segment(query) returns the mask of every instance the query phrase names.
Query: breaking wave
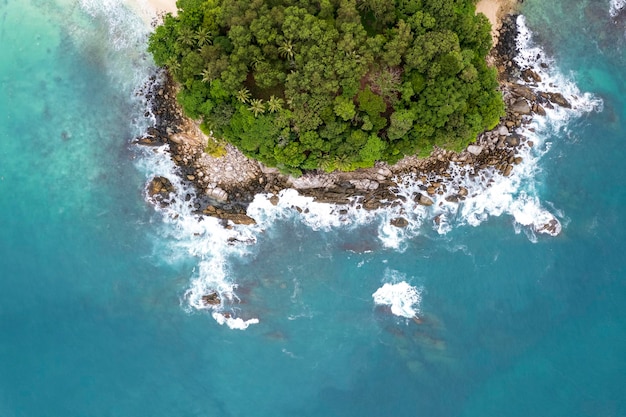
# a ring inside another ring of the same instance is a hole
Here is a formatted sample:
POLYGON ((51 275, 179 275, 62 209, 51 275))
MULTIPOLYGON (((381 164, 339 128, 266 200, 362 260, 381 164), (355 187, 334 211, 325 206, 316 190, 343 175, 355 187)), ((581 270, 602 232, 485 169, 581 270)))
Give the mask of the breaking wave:
POLYGON ((375 305, 389 306, 392 313, 397 316, 408 318, 414 318, 418 316, 419 312, 419 307, 421 302, 423 289, 411 285, 405 281, 403 276, 396 271, 387 270, 385 273, 384 284, 373 293, 372 296, 375 305))

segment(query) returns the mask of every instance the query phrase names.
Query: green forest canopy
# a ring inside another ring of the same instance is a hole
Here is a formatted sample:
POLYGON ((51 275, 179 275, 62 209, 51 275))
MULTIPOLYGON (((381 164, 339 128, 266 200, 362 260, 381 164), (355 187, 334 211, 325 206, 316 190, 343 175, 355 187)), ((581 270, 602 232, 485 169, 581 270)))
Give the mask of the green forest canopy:
POLYGON ((348 170, 371 166, 379 160, 393 163, 408 154, 428 155, 434 145, 459 151, 476 138, 477 134, 496 125, 505 108, 498 89, 495 70, 487 67, 485 57, 491 47, 490 24, 483 14, 475 14, 475 0, 177 0, 178 16, 167 15, 150 38, 149 49, 158 65, 165 66, 180 85, 178 99, 188 117, 202 120, 202 127, 236 146, 248 156, 296 175, 307 169, 348 170))

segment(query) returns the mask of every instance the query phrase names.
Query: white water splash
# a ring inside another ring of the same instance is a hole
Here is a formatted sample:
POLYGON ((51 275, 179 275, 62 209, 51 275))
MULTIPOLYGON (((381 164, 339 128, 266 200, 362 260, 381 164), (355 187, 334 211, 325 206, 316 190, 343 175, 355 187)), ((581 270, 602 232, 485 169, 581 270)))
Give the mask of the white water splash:
POLYGON ((421 296, 423 289, 412 286, 405 281, 403 275, 395 271, 391 271, 386 271, 384 280, 392 282, 386 282, 372 294, 373 301, 377 305, 390 306, 391 311, 394 315, 407 318, 413 318, 418 316, 419 312, 419 306, 421 302, 421 296))
POLYGON ((626 0, 610 0, 609 10, 610 16, 614 18, 618 16, 626 7, 626 0))
POLYGON ((217 312, 213 312, 212 316, 218 324, 222 325, 226 324, 230 329, 244 330, 248 328, 252 324, 258 324, 259 320, 255 318, 247 320, 244 320, 240 318, 233 318, 229 316, 228 317, 221 313, 217 312))

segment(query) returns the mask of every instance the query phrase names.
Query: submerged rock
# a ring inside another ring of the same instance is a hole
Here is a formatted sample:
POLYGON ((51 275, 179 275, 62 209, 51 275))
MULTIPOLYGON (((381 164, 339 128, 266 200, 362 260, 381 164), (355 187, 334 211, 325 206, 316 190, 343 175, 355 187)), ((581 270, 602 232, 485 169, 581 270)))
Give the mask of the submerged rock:
POLYGON ((212 306, 221 304, 221 300, 217 292, 212 292, 212 293, 205 295, 202 296, 202 300, 205 305, 212 305, 212 306))
POLYGON ((540 225, 535 225, 535 231, 539 233, 543 233, 552 236, 557 236, 561 231, 562 227, 560 223, 556 218, 553 218, 544 224, 540 225))
POLYGON ((409 224, 408 220, 403 217, 399 217, 392 219, 390 222, 391 225, 400 228, 406 228, 409 224))

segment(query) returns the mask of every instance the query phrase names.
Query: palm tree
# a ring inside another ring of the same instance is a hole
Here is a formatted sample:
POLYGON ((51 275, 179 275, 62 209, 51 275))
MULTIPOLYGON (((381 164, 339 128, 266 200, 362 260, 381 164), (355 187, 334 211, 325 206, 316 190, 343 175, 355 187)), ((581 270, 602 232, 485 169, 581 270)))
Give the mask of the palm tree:
POLYGON ((384 69, 368 75, 368 81, 373 92, 389 100, 393 100, 397 98, 396 95, 400 88, 401 83, 402 69, 395 67, 388 67, 384 69))
POLYGON ((321 169, 327 173, 329 173, 333 172, 336 168, 336 164, 333 158, 332 158, 328 155, 324 155, 320 160, 319 165, 320 169, 321 169))
POLYGON ((251 65, 254 70, 257 70, 259 66, 260 65, 265 62, 264 61, 263 58, 257 57, 253 57, 251 60, 251 65))
POLYGON ((268 103, 268 107, 269 111, 273 113, 282 110, 282 106, 284 102, 282 98, 276 98, 273 94, 269 99, 268 103))
POLYGON ((195 38, 199 47, 212 44, 212 32, 205 28, 201 28, 195 33, 195 38))
POLYGON ((282 45, 278 48, 279 54, 280 56, 284 58, 289 58, 289 60, 293 60, 293 59, 295 55, 294 46, 291 40, 287 40, 282 43, 282 45))
POLYGON ((202 76, 202 82, 209 83, 214 79, 212 70, 208 68, 207 68, 203 70, 200 75, 202 76))
POLYGON ((363 63, 364 61, 363 57, 355 51, 353 50, 351 51, 346 51, 345 54, 348 59, 353 61, 359 64, 363 63))
POLYGON ((174 58, 173 57, 169 59, 168 59, 165 65, 172 76, 176 77, 180 70, 180 62, 174 58))
POLYGON ((236 97, 240 102, 245 104, 246 103, 250 100, 250 93, 248 89, 244 87, 237 92, 236 97))
POLYGON ((253 112, 256 118, 259 114, 263 114, 265 111, 265 105, 262 100, 263 99, 253 99, 250 101, 250 105, 249 110, 253 112))
POLYGON ((195 40, 195 35, 192 31, 192 30, 186 27, 184 27, 180 29, 180 30, 177 38, 178 42, 182 44, 187 46, 191 46, 194 44, 195 40))
POLYGON ((347 155, 340 155, 335 158, 334 161, 335 166, 338 170, 346 172, 351 170, 353 168, 350 159, 351 158, 347 155))

